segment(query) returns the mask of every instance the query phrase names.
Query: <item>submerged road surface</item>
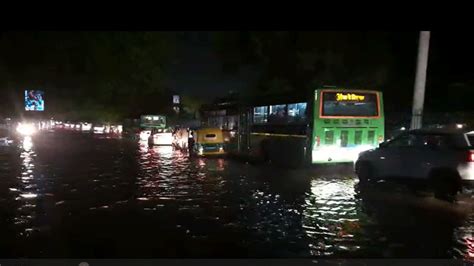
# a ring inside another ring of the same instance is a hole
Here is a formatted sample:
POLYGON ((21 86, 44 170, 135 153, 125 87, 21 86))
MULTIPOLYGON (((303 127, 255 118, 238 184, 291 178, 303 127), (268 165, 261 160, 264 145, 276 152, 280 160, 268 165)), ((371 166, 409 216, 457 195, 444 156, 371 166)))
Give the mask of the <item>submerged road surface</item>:
POLYGON ((380 183, 360 186, 350 167, 343 166, 296 170, 283 169, 270 165, 252 165, 226 159, 192 158, 169 147, 149 147, 129 140, 63 132, 51 133, 42 132, 31 139, 26 138, 14 148, 0 151, 0 258, 140 258, 180 257, 223 258, 282 258, 332 257, 357 258, 456 258, 474 256, 473 238, 474 226, 472 195, 462 195, 458 202, 453 204, 435 200, 428 191, 417 191, 400 184, 380 183))

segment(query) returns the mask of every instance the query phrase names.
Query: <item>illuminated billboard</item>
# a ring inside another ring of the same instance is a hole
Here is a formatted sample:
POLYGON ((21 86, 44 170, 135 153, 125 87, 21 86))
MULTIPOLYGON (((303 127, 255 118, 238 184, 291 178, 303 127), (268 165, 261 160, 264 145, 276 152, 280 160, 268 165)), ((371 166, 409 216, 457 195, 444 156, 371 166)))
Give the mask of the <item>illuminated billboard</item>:
POLYGON ((39 90, 25 90, 25 99, 24 97, 25 103, 25 110, 28 111, 44 111, 45 106, 44 105, 44 92, 39 90))

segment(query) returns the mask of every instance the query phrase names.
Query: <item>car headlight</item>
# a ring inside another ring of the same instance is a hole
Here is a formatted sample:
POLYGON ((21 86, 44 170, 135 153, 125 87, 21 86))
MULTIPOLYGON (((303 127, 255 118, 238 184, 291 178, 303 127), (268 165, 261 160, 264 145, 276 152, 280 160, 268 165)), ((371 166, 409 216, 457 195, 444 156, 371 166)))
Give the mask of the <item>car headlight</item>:
POLYGON ((20 123, 17 127, 16 129, 18 133, 24 136, 29 136, 33 135, 36 131, 36 128, 31 124, 22 124, 20 123))

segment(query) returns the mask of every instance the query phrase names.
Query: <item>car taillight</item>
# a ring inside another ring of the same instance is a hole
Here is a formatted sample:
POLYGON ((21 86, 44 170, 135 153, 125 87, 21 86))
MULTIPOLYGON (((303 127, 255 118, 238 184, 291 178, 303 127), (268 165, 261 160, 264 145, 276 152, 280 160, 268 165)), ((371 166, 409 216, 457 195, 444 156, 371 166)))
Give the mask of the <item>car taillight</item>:
POLYGON ((315 139, 316 146, 320 146, 320 137, 318 136, 316 136, 315 139))
POLYGON ((474 151, 470 151, 468 152, 467 161, 470 162, 474 162, 474 151))

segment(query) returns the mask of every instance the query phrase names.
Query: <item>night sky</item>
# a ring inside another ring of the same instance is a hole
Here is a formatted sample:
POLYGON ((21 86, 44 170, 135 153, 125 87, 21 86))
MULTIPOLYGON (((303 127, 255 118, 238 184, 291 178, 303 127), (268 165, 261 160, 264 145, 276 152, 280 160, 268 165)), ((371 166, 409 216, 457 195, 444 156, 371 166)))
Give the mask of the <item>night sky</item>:
POLYGON ((214 96, 221 97, 226 95, 231 91, 240 91, 248 89, 255 85, 260 70, 257 65, 251 65, 240 68, 238 72, 230 75, 224 72, 216 51, 212 32, 184 32, 182 33, 177 33, 178 37, 176 56, 175 60, 168 68, 168 77, 166 81, 166 86, 178 92, 188 94, 193 96, 207 99, 214 96))
MULTIPOLYGON (((43 38, 44 33, 29 32, 18 34, 14 32, 0 32, 0 61, 1 89, 4 95, 15 95, 21 97, 25 86, 33 87, 41 85, 46 91, 47 107, 49 111, 54 98, 59 101, 74 94, 73 102, 64 105, 63 110, 73 104, 79 106, 86 103, 99 108, 108 108, 107 104, 127 107, 134 110, 141 106, 153 106, 153 98, 159 98, 159 85, 152 84, 154 64, 159 64, 161 83, 165 89, 208 102, 232 92, 260 95, 276 82, 278 87, 290 88, 289 94, 317 88, 311 82, 313 76, 318 82, 325 83, 320 73, 329 72, 335 81, 324 85, 346 86, 346 82, 363 75, 357 84, 375 84, 377 68, 387 68, 387 78, 376 87, 367 85, 361 88, 380 89, 385 93, 386 111, 410 111, 413 91, 418 41, 418 32, 282 32, 218 32, 203 31, 199 32, 167 32, 172 38, 173 53, 160 51, 167 56, 158 55, 156 61, 148 55, 159 42, 145 47, 134 37, 127 36, 135 33, 121 33, 117 40, 108 40, 109 33, 96 32, 85 36, 73 32, 47 33, 48 38, 43 38), (309 72, 296 59, 304 60, 326 52, 318 51, 327 40, 333 43, 325 48, 336 54, 334 61, 313 61, 309 72), (133 53, 136 48, 141 50, 142 59, 134 61, 134 56, 122 57, 116 55, 128 52, 133 53), (350 61, 337 61, 338 55, 346 56, 350 61), (82 49, 82 43, 89 45, 88 50, 82 49), (258 36, 260 42, 253 41, 252 36, 258 36), (97 42, 104 46, 98 48, 94 46, 97 42), (133 98, 128 94, 135 89, 133 98), (49 48, 57 45, 58 51, 49 48), (115 82, 114 76, 122 79, 115 82), (129 78, 137 76, 138 81, 129 78), (93 86, 103 86, 99 90, 93 86), (108 76, 111 80, 101 79, 108 76), (88 40, 88 36, 96 39, 88 40)), ((461 38, 459 33, 432 31, 431 36, 425 106, 425 110, 442 111, 473 111, 471 101, 474 97, 473 61, 474 57, 474 42, 469 38, 461 38)), ((11 101, 12 97, 3 97, 1 104, 7 106, 11 101)), ((92 109, 84 105, 83 109, 92 109)))
MULTIPOLYGON (((258 77, 262 72, 262 67, 258 63, 246 65, 238 69, 236 73, 228 74, 222 71, 222 66, 212 39, 214 32, 186 32, 180 34, 179 43, 176 61, 170 68, 168 86, 180 92, 198 96, 221 96, 231 91, 244 91, 256 85, 258 77)), ((426 97, 426 108, 434 110, 452 108, 453 104, 463 110, 472 110, 470 101, 465 98, 470 92, 465 90, 453 91, 446 88, 458 85, 474 84, 474 79, 472 78, 474 53, 472 48, 474 44, 470 38, 459 42, 459 34, 433 31, 431 35, 426 97)), ((396 107, 401 103, 396 98, 404 102, 401 104, 409 107, 413 90, 418 42, 418 32, 395 32, 390 35, 392 45, 392 51, 397 59, 395 71, 404 86, 394 91, 381 88, 376 89, 386 90, 388 106, 392 105, 396 107)))

